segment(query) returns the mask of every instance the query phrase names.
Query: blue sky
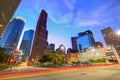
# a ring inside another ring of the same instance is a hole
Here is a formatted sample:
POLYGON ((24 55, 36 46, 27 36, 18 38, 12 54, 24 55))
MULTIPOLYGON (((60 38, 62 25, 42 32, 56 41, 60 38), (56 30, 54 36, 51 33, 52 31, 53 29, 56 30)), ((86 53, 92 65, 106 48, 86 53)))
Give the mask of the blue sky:
POLYGON ((48 14, 47 26, 48 34, 48 42, 50 43, 54 43, 56 46, 57 49, 60 44, 66 45, 64 46, 67 48, 71 47, 71 37, 73 36, 77 36, 79 32, 83 32, 89 29, 90 30, 92 31, 95 39, 95 41, 100 41, 104 44, 105 44, 100 30, 105 28, 106 27, 111 26, 114 31, 118 31, 120 28, 120 0, 22 0, 16 12, 13 17, 20 16, 26 19, 26 23, 24 29, 25 30, 31 29, 35 30, 37 21, 40 13, 43 8, 48 14))

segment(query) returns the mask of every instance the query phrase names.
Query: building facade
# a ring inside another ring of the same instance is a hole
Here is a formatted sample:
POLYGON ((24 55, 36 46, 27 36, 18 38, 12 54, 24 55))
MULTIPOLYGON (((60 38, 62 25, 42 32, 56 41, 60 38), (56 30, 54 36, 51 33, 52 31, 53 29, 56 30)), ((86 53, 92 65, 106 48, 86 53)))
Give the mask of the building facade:
POLYGON ((95 42, 94 37, 91 31, 90 30, 86 30, 88 31, 78 33, 78 37, 77 42, 78 51, 82 51, 83 50, 88 49, 95 46, 95 42))
POLYGON ((22 40, 20 47, 20 50, 24 51, 23 52, 22 61, 23 61, 27 60, 25 59, 29 57, 32 43, 33 39, 34 30, 27 30, 26 32, 25 30, 22 40))
POLYGON ((69 63, 77 62, 78 60, 78 56, 77 58, 78 53, 67 53, 66 56, 66 61, 69 63))
POLYGON ((108 27, 102 30, 101 31, 104 39, 106 43, 106 45, 113 45, 117 51, 117 52, 120 57, 120 39, 119 35, 118 35, 113 31, 111 27, 108 27))
POLYGON ((51 51, 54 51, 55 49, 55 44, 52 43, 47 46, 49 47, 51 51))
POLYGON ((39 58, 41 58, 44 54, 44 50, 47 46, 48 45, 47 40, 48 32, 46 28, 47 18, 47 13, 43 10, 42 10, 37 23, 35 32, 33 44, 31 54, 31 58, 29 59, 32 59, 30 60, 34 62, 39 60, 39 58))
POLYGON ((81 62, 89 61, 91 59, 106 58, 106 54, 105 53, 104 48, 95 48, 91 49, 86 51, 87 52, 78 53, 77 57, 78 55, 78 61, 81 62))
POLYGON ((0 43, 1 47, 5 47, 6 49, 6 54, 8 54, 11 50, 12 48, 16 49, 17 46, 21 35, 23 30, 23 28, 25 24, 25 19, 24 19, 20 17, 17 17, 15 18, 10 21, 4 34, 0 41, 0 43))
POLYGON ((77 41, 78 37, 71 37, 72 49, 74 50, 78 50, 77 45, 77 41))
POLYGON ((111 27, 108 27, 106 28, 102 30, 101 29, 102 35, 106 43, 106 45, 114 45, 116 47, 118 44, 118 39, 116 34, 112 29, 111 27))
POLYGON ((17 8, 21 1, 22 0, 14 0, 16 1, 10 0, 0 0, 0 39, 1 39, 4 32, 7 26, 7 25, 14 14, 17 8))
POLYGON ((120 63, 120 58, 117 53, 115 48, 113 47, 115 46, 109 46, 111 45, 100 48, 93 48, 89 50, 86 50, 86 52, 78 53, 77 58, 78 56, 78 61, 81 62, 89 61, 91 58, 92 60, 103 59, 103 57, 106 61, 107 62, 116 62, 120 63), (112 48, 109 48, 110 47, 112 48))
POLYGON ((65 50, 66 50, 64 45, 62 43, 57 50, 56 48, 56 51, 62 55, 64 58, 65 56, 65 50))

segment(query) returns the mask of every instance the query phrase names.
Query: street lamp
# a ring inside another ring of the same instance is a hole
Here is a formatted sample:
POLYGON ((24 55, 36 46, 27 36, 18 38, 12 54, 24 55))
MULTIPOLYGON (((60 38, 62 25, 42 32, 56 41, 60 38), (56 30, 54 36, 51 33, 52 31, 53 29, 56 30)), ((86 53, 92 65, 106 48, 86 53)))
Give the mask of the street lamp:
POLYGON ((120 35, 120 29, 118 32, 117 30, 117 35, 120 35))

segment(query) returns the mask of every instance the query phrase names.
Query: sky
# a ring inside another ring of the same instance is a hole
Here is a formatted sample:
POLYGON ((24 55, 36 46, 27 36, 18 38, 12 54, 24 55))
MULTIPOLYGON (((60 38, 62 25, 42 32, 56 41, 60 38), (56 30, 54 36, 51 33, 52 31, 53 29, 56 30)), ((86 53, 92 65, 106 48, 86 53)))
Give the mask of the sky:
POLYGON ((71 43, 71 37, 75 36, 79 36, 78 35, 79 32, 83 32, 87 30, 91 30, 92 31, 96 42, 99 41, 103 43, 104 46, 105 44, 105 42, 102 36, 101 31, 103 29, 109 26, 116 32, 120 29, 120 0, 22 0, 20 4, 13 17, 13 18, 19 16, 25 18, 26 22, 24 29, 24 31, 30 29, 31 29, 35 30, 37 22, 38 19, 41 11, 43 8, 48 14, 47 22, 48 38, 48 42, 50 43, 54 43, 56 48, 58 48, 62 43, 66 48, 72 48, 71 43))

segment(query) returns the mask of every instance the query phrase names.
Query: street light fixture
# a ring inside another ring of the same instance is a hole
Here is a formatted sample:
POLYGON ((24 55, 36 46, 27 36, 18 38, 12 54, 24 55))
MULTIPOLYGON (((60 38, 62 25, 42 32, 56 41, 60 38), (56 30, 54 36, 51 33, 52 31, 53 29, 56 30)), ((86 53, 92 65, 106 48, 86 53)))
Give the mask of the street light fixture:
POLYGON ((118 32, 117 30, 117 35, 120 35, 120 29, 118 32))

